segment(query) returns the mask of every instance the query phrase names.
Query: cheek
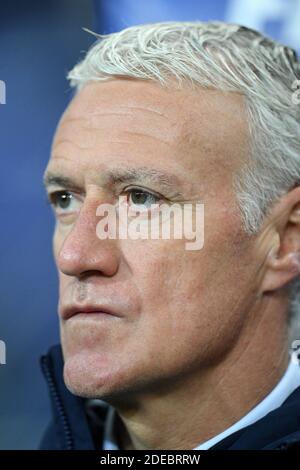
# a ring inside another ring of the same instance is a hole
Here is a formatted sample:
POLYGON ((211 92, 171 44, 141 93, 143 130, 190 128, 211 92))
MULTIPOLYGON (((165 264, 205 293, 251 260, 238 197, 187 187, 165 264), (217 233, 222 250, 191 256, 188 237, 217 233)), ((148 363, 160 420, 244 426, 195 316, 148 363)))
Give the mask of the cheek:
POLYGON ((203 290, 205 287, 205 278, 204 274, 207 270, 206 266, 207 262, 206 258, 200 250, 198 253, 184 250, 184 243, 177 241, 161 241, 160 244, 154 244, 150 242, 144 242, 141 253, 137 244, 135 247, 133 262, 131 265, 132 277, 138 294, 143 301, 143 312, 151 317, 153 321, 168 322, 169 317, 171 322, 173 316, 180 315, 188 307, 193 310, 193 303, 196 309, 203 298, 203 290))
POLYGON ((52 244, 55 257, 57 260, 57 256, 65 240, 69 234, 73 227, 73 225, 71 224, 66 224, 64 225, 58 222, 56 222, 54 231, 53 236, 52 244))
POLYGON ((57 223, 53 234, 52 247, 55 261, 57 264, 58 254, 59 252, 63 243, 64 237, 63 237, 61 232, 57 229, 57 223))
MULTIPOLYGON (((242 274, 245 270, 243 266, 247 256, 244 252, 245 243, 240 234, 240 228, 236 226, 236 221, 234 216, 227 224, 222 230, 216 229, 211 219, 207 222, 204 246, 200 251, 186 251, 182 241, 160 241, 157 245, 144 240, 141 253, 136 243, 134 252, 127 258, 133 260, 132 269, 133 275, 139 295, 143 300, 143 310, 145 317, 157 330, 157 334, 165 328, 165 335, 169 331, 175 338, 177 334, 194 335, 193 330, 202 329, 201 334, 216 333, 221 326, 230 321, 231 316, 240 315, 239 310, 247 292, 242 274)), ((234 321, 238 320, 237 316, 234 321)))

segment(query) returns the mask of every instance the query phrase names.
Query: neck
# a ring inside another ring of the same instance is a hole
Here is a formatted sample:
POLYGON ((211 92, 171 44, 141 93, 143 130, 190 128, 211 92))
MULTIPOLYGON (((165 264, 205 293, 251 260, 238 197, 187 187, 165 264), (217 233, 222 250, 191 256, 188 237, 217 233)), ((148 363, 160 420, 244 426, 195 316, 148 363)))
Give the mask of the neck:
POLYGON ((136 398, 133 405, 114 405, 121 419, 121 439, 123 449, 164 449, 173 450, 192 449, 225 430, 239 420, 268 395, 277 384, 287 368, 289 357, 288 350, 285 313, 280 300, 271 300, 262 311, 250 312, 250 320, 242 331, 236 344, 218 364, 197 370, 188 376, 182 377, 165 390, 159 390, 155 393, 144 393, 136 398))

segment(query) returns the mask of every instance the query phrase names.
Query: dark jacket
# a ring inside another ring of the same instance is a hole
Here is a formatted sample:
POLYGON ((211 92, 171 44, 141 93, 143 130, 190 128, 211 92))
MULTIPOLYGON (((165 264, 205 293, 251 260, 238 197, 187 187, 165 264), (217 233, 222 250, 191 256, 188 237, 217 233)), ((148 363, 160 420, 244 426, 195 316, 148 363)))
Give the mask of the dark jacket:
MULTIPOLYGON (((97 426, 89 419, 86 410, 86 400, 70 394, 63 381, 63 361, 61 347, 57 345, 50 349, 47 355, 41 357, 41 366, 49 388, 53 417, 41 441, 40 449, 47 450, 59 450, 102 449, 102 444, 105 421, 109 407, 105 403, 98 413, 97 426)), ((288 450, 300 450, 300 387, 295 390, 281 406, 255 423, 240 430, 229 436, 210 449, 216 450, 249 450, 260 449, 269 450, 273 449, 288 450)))

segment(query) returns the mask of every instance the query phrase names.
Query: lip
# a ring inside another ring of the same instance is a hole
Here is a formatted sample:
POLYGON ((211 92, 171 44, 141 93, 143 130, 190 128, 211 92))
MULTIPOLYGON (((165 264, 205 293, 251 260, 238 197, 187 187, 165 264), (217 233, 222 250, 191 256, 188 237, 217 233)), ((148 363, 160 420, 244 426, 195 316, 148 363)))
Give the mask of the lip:
POLYGON ((121 317, 122 315, 114 310, 110 306, 104 305, 70 305, 61 308, 61 317, 63 320, 67 320, 77 315, 83 316, 84 315, 89 315, 89 314, 94 316, 98 314, 101 315, 108 315, 117 317, 121 317))

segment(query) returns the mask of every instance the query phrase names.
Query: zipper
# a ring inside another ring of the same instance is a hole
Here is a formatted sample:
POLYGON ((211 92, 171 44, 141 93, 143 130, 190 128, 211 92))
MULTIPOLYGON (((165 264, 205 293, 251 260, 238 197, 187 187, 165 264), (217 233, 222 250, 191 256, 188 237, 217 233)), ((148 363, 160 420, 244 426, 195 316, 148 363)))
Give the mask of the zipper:
POLYGON ((66 450, 70 450, 74 449, 74 442, 69 421, 66 414, 61 397, 57 389, 54 378, 50 362, 50 359, 46 356, 42 356, 41 361, 42 370, 43 372, 49 388, 51 397, 52 397, 55 404, 58 412, 59 418, 62 424, 64 434, 64 438, 66 445, 66 450))

